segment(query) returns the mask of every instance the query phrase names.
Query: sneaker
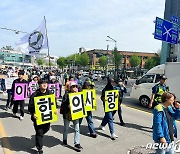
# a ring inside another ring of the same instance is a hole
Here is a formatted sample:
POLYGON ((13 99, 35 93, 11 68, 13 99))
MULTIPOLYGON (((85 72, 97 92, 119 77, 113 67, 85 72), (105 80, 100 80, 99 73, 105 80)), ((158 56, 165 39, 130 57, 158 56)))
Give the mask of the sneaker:
POLYGON ((63 140, 63 145, 66 146, 67 146, 67 140, 63 140))
POLYGON ((25 118, 21 116, 20 115, 20 120, 23 120, 25 118))
POLYGON ((13 112, 13 117, 17 117, 15 112, 14 114, 13 112))
POLYGON ((126 124, 124 122, 120 122, 120 125, 123 126, 126 124))
POLYGON ((75 150, 79 151, 78 152, 82 151, 80 150, 83 149, 80 144, 75 144, 74 148, 75 146, 75 150))
POLYGON ((117 135, 113 133, 111 136, 111 139, 114 140, 119 137, 117 135))
POLYGON ((5 107, 4 110, 8 111, 8 107, 5 107))
POLYGON ((90 137, 95 138, 97 137, 97 134, 96 133, 92 133, 91 135, 90 133, 90 137))
POLYGON ((100 129, 104 131, 105 131, 105 127, 101 125, 100 124, 99 129, 100 129))
POLYGON ((42 150, 38 150, 38 154, 43 154, 43 150, 41 149, 42 150))

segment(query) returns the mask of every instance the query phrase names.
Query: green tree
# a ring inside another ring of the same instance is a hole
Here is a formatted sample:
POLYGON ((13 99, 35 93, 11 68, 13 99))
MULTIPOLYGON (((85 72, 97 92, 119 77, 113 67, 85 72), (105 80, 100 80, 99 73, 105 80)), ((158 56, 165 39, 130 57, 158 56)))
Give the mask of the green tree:
POLYGON ((99 64, 102 68, 103 66, 103 70, 106 66, 107 64, 107 57, 105 56, 101 56, 99 59, 99 64))
POLYGON ((66 58, 64 57, 59 57, 57 61, 57 66, 58 64, 59 68, 63 68, 62 69, 67 65, 66 58))
POLYGON ((86 53, 84 53, 80 55, 80 65, 85 67, 86 66, 88 65, 90 60, 88 54, 86 53))
POLYGON ((55 65, 51 62, 49 63, 48 64, 48 65, 53 66, 55 65))
POLYGON ((37 63, 39 66, 44 64, 44 61, 41 59, 37 59, 37 63))
POLYGON ((113 59, 115 66, 115 79, 117 79, 119 67, 120 66, 122 57, 118 52, 117 48, 114 48, 113 53, 112 51, 114 58, 113 59))
POLYGON ((140 65, 141 61, 140 57, 137 56, 139 55, 132 55, 130 59, 130 63, 131 67, 135 67, 134 68, 140 65))
POLYGON ((149 69, 150 69, 160 64, 160 56, 157 54, 155 54, 155 57, 151 57, 147 58, 146 62, 145 63, 144 68, 149 69))

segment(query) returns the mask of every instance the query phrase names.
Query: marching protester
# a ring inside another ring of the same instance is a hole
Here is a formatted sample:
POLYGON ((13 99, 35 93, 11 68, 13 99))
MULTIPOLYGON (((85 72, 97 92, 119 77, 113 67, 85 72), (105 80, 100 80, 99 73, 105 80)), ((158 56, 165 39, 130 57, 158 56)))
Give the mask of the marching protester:
POLYGON ((160 103, 161 103, 161 97, 163 93, 168 91, 168 89, 165 84, 165 82, 167 78, 164 76, 160 76, 160 82, 153 87, 152 90, 152 95, 151 100, 149 104, 149 108, 153 108, 160 103))
MULTIPOLYGON (((114 140, 119 137, 114 133, 113 117, 113 111, 108 111, 110 112, 105 112, 105 115, 102 121, 100 126, 99 127, 100 129, 105 130, 105 127, 108 122, 108 124, 111 136, 111 139, 114 140)), ((104 89, 102 91, 101 100, 103 101, 103 105, 105 109, 105 91, 114 90, 114 88, 115 84, 114 79, 108 78, 108 82, 104 89)))
POLYGON ((80 144, 80 134, 79 123, 79 119, 75 120, 72 121, 70 110, 70 106, 69 93, 76 93, 77 91, 77 83, 73 81, 72 81, 69 86, 70 86, 70 87, 69 91, 66 91, 63 97, 61 106, 60 113, 63 114, 64 125, 63 142, 63 143, 66 147, 67 143, 67 138, 69 126, 70 121, 74 122, 73 123, 75 132, 74 141, 75 146, 74 146, 77 151, 81 151, 82 148, 80 144))
POLYGON ((164 148, 161 149, 159 148, 163 146, 158 146, 158 148, 156 151, 157 154, 174 154, 174 137, 177 138, 177 129, 175 120, 180 119, 180 105, 178 102, 174 101, 174 95, 168 92, 164 92, 161 97, 162 101, 162 103, 161 103, 156 106, 155 107, 153 111, 153 139, 155 142, 155 143, 167 145, 167 146, 164 150, 164 148))
MULTIPOLYGON (((77 83, 77 81, 74 80, 74 77, 71 75, 71 76, 69 76, 69 80, 66 82, 66 84, 65 84, 65 91, 69 91, 70 90, 70 84, 72 81, 77 83)), ((79 90, 77 89, 77 90, 79 90)), ((78 92, 78 91, 77 92, 78 92)))
MULTIPOLYGON (((92 120, 93 119, 92 116, 92 111, 87 111, 87 113, 86 120, 88 124, 88 128, 90 133, 90 137, 96 138, 97 136, 96 132, 95 131, 94 124, 92 120)), ((88 90, 93 89, 91 87, 92 85, 88 82, 86 81, 83 86, 82 89, 84 89, 88 90)), ((82 117, 80 120, 79 118, 79 123, 81 124, 83 119, 82 117)))
MULTIPOLYGON (((124 93, 127 93, 127 90, 125 86, 122 82, 118 81, 117 80, 117 84, 118 85, 114 86, 114 90, 115 89, 119 91, 118 104, 118 114, 120 122, 120 125, 122 126, 126 125, 125 124, 122 117, 122 113, 121 104, 123 100, 124 93)), ((113 113, 113 117, 116 112, 115 110, 113 113)))
POLYGON ((83 83, 81 79, 81 74, 79 73, 78 72, 75 78, 76 83, 77 81, 78 87, 78 91, 81 91, 82 89, 83 83))
POLYGON ((70 71, 68 69, 66 73, 65 71, 63 78, 64 78, 64 84, 65 86, 68 81, 70 75, 70 71))
MULTIPOLYGON (((8 88, 7 86, 7 91, 8 97, 5 109, 7 112, 7 110, 12 108, 13 104, 12 90, 12 85, 10 84, 11 87, 8 88)), ((15 73, 11 73, 13 74, 9 77, 17 77, 17 74, 15 73)), ((7 82, 7 81, 8 80, 4 81, 7 82)), ((12 84, 12 79, 11 82, 12 84)))
POLYGON ((95 85, 93 77, 93 73, 91 72, 89 72, 89 77, 87 77, 85 81, 90 82, 93 88, 95 85))
MULTIPOLYGON (((18 75, 18 79, 14 80, 12 86, 11 90, 12 88, 13 105, 14 103, 13 110, 13 116, 17 117, 16 116, 17 111, 18 113, 18 106, 20 106, 20 120, 23 120, 24 118, 24 106, 25 102, 24 98, 23 98, 19 100, 15 100, 15 93, 17 90, 15 89, 15 85, 18 84, 23 84, 23 83, 27 84, 28 82, 24 79, 23 78, 24 74, 24 70, 19 70, 18 75)), ((23 89, 21 89, 21 92, 25 90, 23 89)))
POLYGON ((32 75, 32 80, 33 81, 29 82, 29 92, 31 96, 38 88, 38 75, 32 75))
POLYGON ((36 116, 35 111, 34 98, 40 96, 49 95, 50 93, 47 89, 48 85, 48 81, 46 79, 42 79, 38 81, 39 87, 39 89, 35 90, 37 91, 33 93, 30 98, 28 108, 29 113, 30 111, 31 116, 31 120, 32 120, 34 124, 34 128, 36 132, 35 137, 36 148, 37 148, 39 154, 42 154, 43 152, 42 147, 43 149, 43 138, 44 134, 48 132, 50 128, 50 123, 40 124, 42 125, 37 125, 36 119, 37 121, 37 114, 36 116))

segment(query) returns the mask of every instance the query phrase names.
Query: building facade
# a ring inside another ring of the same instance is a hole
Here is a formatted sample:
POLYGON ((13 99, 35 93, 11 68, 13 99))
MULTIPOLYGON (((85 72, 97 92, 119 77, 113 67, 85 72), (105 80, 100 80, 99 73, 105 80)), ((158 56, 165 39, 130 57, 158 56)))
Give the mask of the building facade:
MULTIPOLYGON (((162 42, 161 57, 160 63, 163 64, 166 62, 180 61, 180 50, 179 52, 180 46, 178 42, 178 45, 170 44, 171 43, 162 42)), ((166 0, 165 4, 164 19, 169 20, 167 21, 172 21, 171 18, 173 16, 177 17, 179 19, 178 23, 180 26, 180 1, 178 0, 166 0)))
MULTIPOLYGON (((86 51, 90 58, 90 68, 97 69, 101 68, 100 67, 99 62, 99 58, 104 55, 107 56, 108 60, 108 68, 111 69, 109 70, 114 69, 113 56, 112 50, 95 49, 92 50, 84 51, 85 53, 86 51)), ((148 57, 154 57, 155 55, 155 53, 138 52, 128 51, 118 51, 121 56, 122 54, 122 62, 120 68, 126 69, 130 69, 131 68, 130 61, 131 56, 136 55, 138 55, 141 59, 141 63, 140 67, 143 68, 144 68, 145 62, 148 57)), ((80 49, 81 53, 83 52, 80 49)))
POLYGON ((29 55, 23 54, 18 51, 10 50, 2 50, 1 48, 0 53, 0 64, 3 65, 19 66, 33 66, 33 57, 29 55))

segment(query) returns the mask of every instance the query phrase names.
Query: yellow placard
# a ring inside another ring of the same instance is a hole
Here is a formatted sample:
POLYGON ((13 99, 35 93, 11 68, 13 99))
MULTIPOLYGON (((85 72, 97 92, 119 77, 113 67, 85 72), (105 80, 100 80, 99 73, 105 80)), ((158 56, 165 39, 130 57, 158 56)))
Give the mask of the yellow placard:
POLYGON ((84 93, 82 92, 78 92, 76 93, 69 93, 70 110, 71 112, 72 120, 74 120, 82 118, 87 116, 87 113, 85 108, 84 99, 84 93))
POLYGON ((49 94, 51 95, 46 95, 42 96, 34 97, 35 111, 35 113, 37 117, 37 125, 39 125, 47 123, 54 122, 58 120, 58 117, 56 113, 56 106, 55 95, 53 94, 49 94))
POLYGON ((96 102, 96 90, 94 89, 90 89, 92 90, 83 90, 84 96, 85 94, 84 99, 86 111, 92 111, 96 110, 96 105, 97 107, 96 102))
POLYGON ((105 91, 105 112, 108 112, 118 110, 118 90, 112 90, 108 91, 105 91))

